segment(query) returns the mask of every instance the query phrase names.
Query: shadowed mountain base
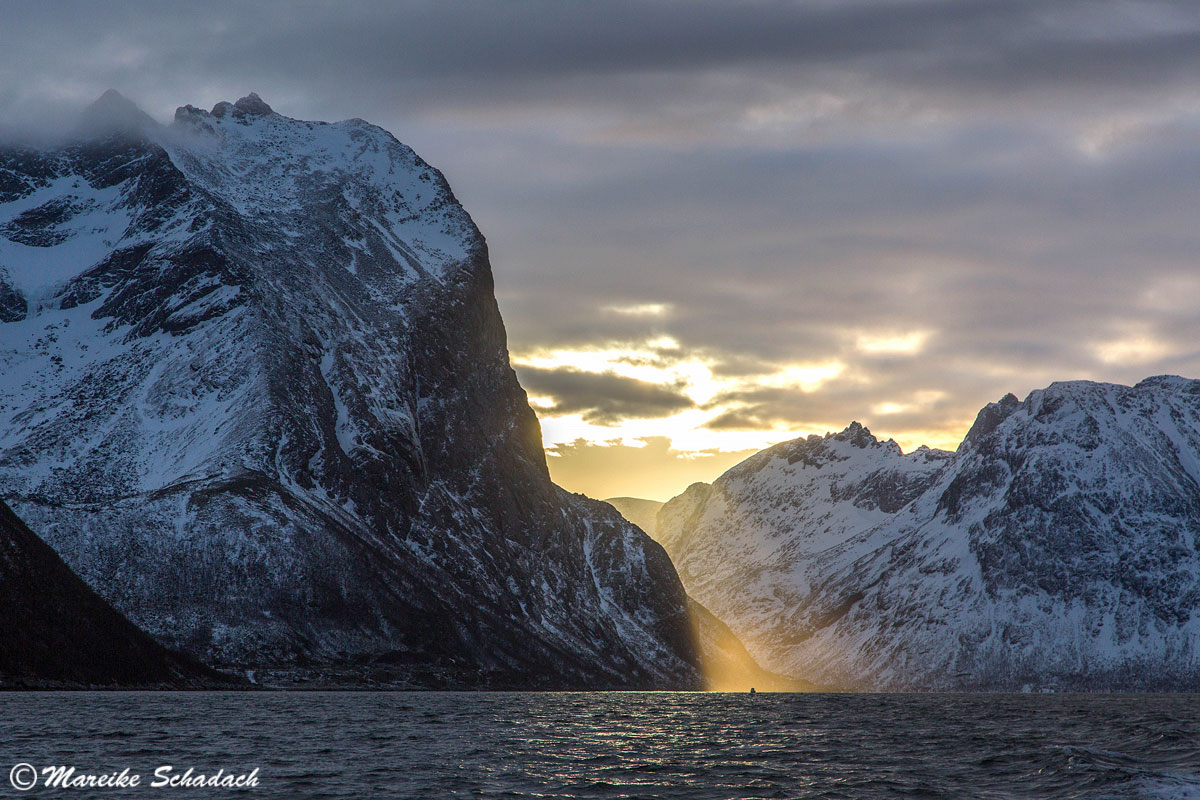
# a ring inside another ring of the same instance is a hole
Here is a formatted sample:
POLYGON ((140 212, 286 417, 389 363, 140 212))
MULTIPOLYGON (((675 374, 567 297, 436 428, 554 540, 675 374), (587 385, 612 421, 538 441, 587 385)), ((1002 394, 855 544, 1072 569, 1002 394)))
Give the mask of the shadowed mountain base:
POLYGON ((158 688, 211 688, 234 685, 231 680, 157 644, 150 636, 134 626, 82 582, 4 503, 0 502, 0 688, 81 688, 85 687, 158 688))

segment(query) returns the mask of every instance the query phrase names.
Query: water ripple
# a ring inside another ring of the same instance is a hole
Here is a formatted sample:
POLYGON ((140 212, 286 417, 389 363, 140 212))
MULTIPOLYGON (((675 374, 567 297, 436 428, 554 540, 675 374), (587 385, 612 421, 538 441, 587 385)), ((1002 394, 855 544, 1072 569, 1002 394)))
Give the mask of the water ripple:
MULTIPOLYGON (((0 694, 0 781, 15 763, 75 765, 80 772, 105 773, 128 767, 149 779, 162 763, 209 773, 260 770, 259 798, 617 798, 854 798, 1121 800, 1128 798, 1200 798, 1200 699, 1195 696, 1073 695, 746 695, 667 693, 208 693, 0 694)), ((161 796, 159 790, 107 790, 109 796, 161 796)), ((191 789, 186 797, 226 797, 228 790, 191 789)), ((39 787, 27 796, 55 792, 39 787)))

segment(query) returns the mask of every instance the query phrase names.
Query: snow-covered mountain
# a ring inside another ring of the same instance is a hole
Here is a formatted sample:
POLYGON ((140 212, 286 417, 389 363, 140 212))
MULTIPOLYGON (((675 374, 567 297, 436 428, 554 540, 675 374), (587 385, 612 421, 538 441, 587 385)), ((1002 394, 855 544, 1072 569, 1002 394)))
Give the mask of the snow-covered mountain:
POLYGON ((177 688, 229 687, 232 682, 187 658, 164 649, 147 634, 137 629, 70 571, 54 551, 25 526, 4 503, 0 505, 0 688, 17 686, 42 688, 101 686, 177 688))
POLYGON ((549 481, 536 419, 511 369, 483 238, 440 174, 385 131, 358 119, 329 125, 281 117, 254 94, 208 111, 182 106, 171 126, 159 126, 121 96, 109 92, 87 113, 81 134, 61 148, 0 148, 0 482, 11 505, 102 595, 158 639, 215 663, 291 679, 473 685, 686 686, 699 680, 686 598, 665 552, 603 504, 568 494, 549 481))
POLYGON ((956 454, 921 449, 908 456, 854 424, 841 434, 791 442, 763 451, 725 474, 710 487, 695 487, 663 507, 657 523, 690 594, 725 621, 766 669, 824 684, 856 688, 1195 688, 1200 672, 1200 381, 1157 376, 1132 387, 1085 382, 1056 383, 1021 400, 1011 395, 984 408, 956 454))

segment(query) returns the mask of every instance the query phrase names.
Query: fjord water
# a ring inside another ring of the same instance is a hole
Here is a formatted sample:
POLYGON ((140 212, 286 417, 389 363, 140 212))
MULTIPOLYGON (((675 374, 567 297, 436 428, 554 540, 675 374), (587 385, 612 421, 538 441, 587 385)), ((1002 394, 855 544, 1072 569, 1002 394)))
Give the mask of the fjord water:
POLYGON ((38 786, 24 796, 61 795, 304 798, 836 798, 1200 798, 1200 695, 878 695, 634 693, 12 693, 0 694, 0 797, 9 796, 8 772, 17 763, 76 766, 78 772, 109 773, 128 767, 148 784, 158 766, 239 773, 259 768, 259 786, 238 791, 212 788, 62 790, 38 786))

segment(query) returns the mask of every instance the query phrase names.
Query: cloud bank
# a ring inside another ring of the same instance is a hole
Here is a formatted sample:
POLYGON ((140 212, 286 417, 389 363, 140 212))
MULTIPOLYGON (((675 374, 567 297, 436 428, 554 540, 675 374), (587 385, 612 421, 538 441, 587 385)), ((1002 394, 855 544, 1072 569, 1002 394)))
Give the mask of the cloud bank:
MULTIPOLYGON (((852 0, 840 2, 618 0, 606 3, 450 2, 354 3, 62 4, 6 3, 0 37, 0 118, 7 127, 47 128, 112 86, 163 120, 181 103, 207 105, 256 90, 282 113, 311 119, 367 118, 389 129, 444 171, 488 238, 518 374, 539 404, 555 468, 570 488, 589 490, 587 464, 655 456, 681 487, 695 475, 678 465, 705 452, 733 452, 859 420, 902 443, 953 446, 982 403, 1061 379, 1089 378, 1130 383, 1157 372, 1200 375, 1200 44, 1200 6, 1170 2, 852 0)), ((645 495, 633 480, 609 494, 645 495)))

